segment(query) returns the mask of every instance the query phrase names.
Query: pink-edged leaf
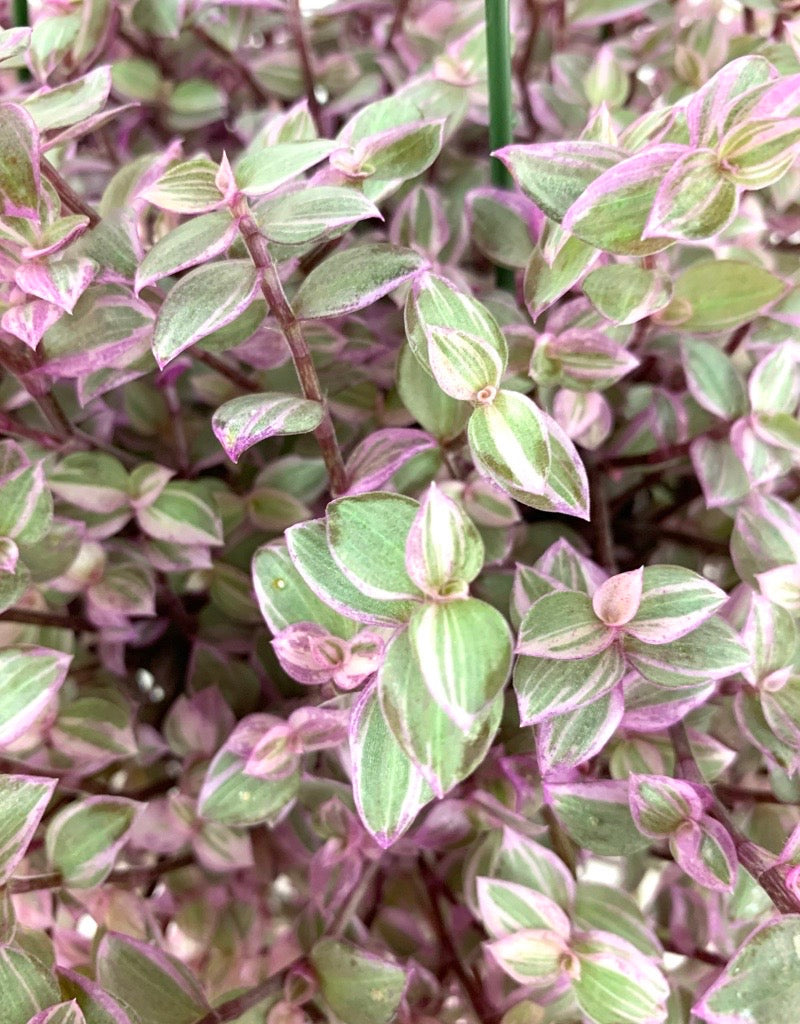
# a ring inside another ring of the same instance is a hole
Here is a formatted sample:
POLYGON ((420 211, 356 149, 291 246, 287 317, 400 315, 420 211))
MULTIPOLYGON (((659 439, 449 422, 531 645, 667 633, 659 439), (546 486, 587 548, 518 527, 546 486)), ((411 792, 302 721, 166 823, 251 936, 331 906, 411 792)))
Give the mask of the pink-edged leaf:
POLYGON ((237 223, 227 211, 216 211, 193 218, 178 226, 158 240, 139 265, 135 279, 135 290, 137 294, 145 287, 164 277, 196 265, 207 262, 227 251, 238 233, 237 223))
POLYGON ((669 237, 642 237, 660 182, 678 160, 688 152, 688 147, 679 144, 667 143, 657 145, 624 160, 604 173, 586 188, 568 210, 563 221, 564 228, 590 244, 609 252, 625 255, 643 256, 655 253, 671 245, 669 237))
POLYGON ((419 274, 426 266, 426 261, 414 251, 382 243, 358 245, 330 256, 311 271, 295 295, 292 305, 297 316, 301 321, 337 316, 367 307, 419 274))
POLYGON ((35 646, 20 645, 5 647, 0 653, 0 748, 6 747, 25 733, 54 700, 65 679, 72 656, 63 652, 35 646))
POLYGON ((560 222, 569 208, 602 173, 620 163, 625 157, 623 150, 595 142, 578 140, 550 142, 542 144, 508 146, 494 153, 509 169, 520 187, 549 218, 560 222))
POLYGON ((46 848, 49 860, 61 874, 67 887, 90 888, 100 884, 110 874, 118 854, 125 844, 136 816, 143 808, 142 804, 121 797, 97 796, 72 803, 58 812, 47 825, 46 848))
POLYGON ((689 129, 690 141, 693 146, 714 146, 721 138, 727 119, 739 100, 749 92, 765 85, 779 76, 776 70, 763 56, 750 54, 727 63, 704 85, 692 95, 686 107, 686 116, 689 129))
POLYGON ((0 213, 7 217, 19 217, 38 223, 41 186, 40 173, 40 147, 39 134, 31 115, 21 106, 10 103, 0 104, 0 213))
POLYGON ((352 713, 350 724, 350 753, 353 777, 353 793, 360 818, 379 846, 386 849, 399 839, 412 825, 420 809, 435 796, 421 773, 400 746, 388 726, 380 708, 376 686, 372 686, 362 695, 352 713))
POLYGON ((582 328, 570 328, 554 336, 540 334, 531 364, 531 375, 547 383, 548 372, 538 373, 540 361, 547 365, 551 360, 555 362, 559 381, 566 386, 580 390, 604 389, 611 386, 639 365, 639 360, 624 348, 599 331, 582 328))
POLYGON ((691 632, 712 616, 727 601, 727 595, 718 587, 696 573, 679 566, 660 565, 644 567, 641 580, 641 598, 635 614, 627 623, 625 632, 645 643, 660 644, 671 642, 691 632))
POLYGON ((642 235, 644 239, 666 237, 683 240, 697 240, 711 237, 725 230, 734 220, 738 207, 738 185, 721 172, 717 154, 711 150, 701 149, 687 153, 675 161, 662 180, 657 192, 642 235))
POLYGON ((74 1000, 87 1018, 100 1024, 133 1024, 130 1018, 117 1001, 107 994, 97 982, 74 970, 58 967, 57 976, 63 997, 74 1000))
POLYGON ((407 537, 405 554, 406 568, 411 579, 422 591, 435 599, 444 596, 466 596, 469 584, 480 572, 484 559, 484 545, 478 530, 463 509, 432 483, 420 502, 420 506, 407 537))
POLYGON ((591 599, 585 594, 572 591, 550 593, 536 601, 525 615, 521 623, 517 648, 518 654, 557 659, 578 659, 597 654, 609 647, 615 638, 615 632, 598 619, 593 610, 591 599))
POLYGON ((29 1019, 28 1024, 85 1024, 85 1017, 76 1000, 71 1000, 67 1002, 63 1002, 41 1011, 29 1019))
POLYGON ((592 598, 592 607, 597 617, 608 626, 612 627, 624 625, 632 620, 637 613, 642 598, 643 568, 615 575, 606 580, 597 588, 592 598))
POLYGON ((565 538, 560 538, 541 555, 534 565, 537 570, 562 584, 567 589, 585 592, 591 597, 599 586, 608 578, 607 572, 574 547, 565 538))
POLYGON ((294 735, 294 731, 287 722, 278 722, 267 730, 256 743, 248 757, 243 770, 246 775, 265 780, 285 780, 299 770, 301 748, 294 735))
POLYGON ((577 767, 598 754, 607 744, 618 728, 624 711, 624 705, 621 688, 617 686, 601 697, 581 707, 547 719, 537 729, 537 759, 542 777, 546 777, 554 772, 577 767))
POLYGON ((55 789, 58 780, 22 775, 0 775, 0 886, 5 885, 24 856, 55 789))
POLYGON ((604 696, 622 680, 625 670, 624 660, 617 646, 611 646, 598 654, 583 658, 566 661, 547 658, 536 658, 522 655, 517 658, 513 678, 521 725, 526 726, 535 724, 557 715, 580 708, 604 696))
POLYGON ((662 1024, 667 1018, 666 1002, 671 991, 666 979, 652 958, 643 953, 625 939, 606 931, 593 931, 577 936, 571 943, 572 951, 579 963, 572 989, 584 1017, 594 1024, 662 1024))
POLYGON ((294 680, 306 685, 319 685, 331 681, 334 673, 345 662, 347 643, 343 640, 332 636, 326 629, 312 622, 301 622, 289 625, 276 634, 271 643, 282 668, 294 680))
POLYGON ((29 263, 21 265, 15 272, 15 282, 21 289, 29 294, 53 304, 68 313, 72 313, 77 301, 95 277, 98 267, 94 261, 86 258, 77 257, 62 259, 45 264, 29 263))
POLYGON ((736 882, 738 862, 733 839, 722 824, 708 815, 698 821, 687 821, 680 826, 670 840, 670 847, 677 863, 692 879, 705 888, 731 893, 736 882))
POLYGON ((324 415, 324 409, 321 403, 292 395, 275 392, 265 392, 235 398, 225 403, 216 410, 212 419, 212 427, 215 435, 234 464, 247 449, 270 437, 312 432, 320 423, 324 415))
POLYGON ((558 783, 544 782, 545 796, 569 835, 581 846, 599 855, 617 856, 630 854, 649 845, 649 840, 638 831, 630 812, 627 781, 602 781, 558 783))
POLYGON ((677 689, 669 689, 650 683, 634 671, 625 676, 623 683, 625 698, 625 714, 621 724, 627 731, 644 733, 659 732, 681 720, 692 710, 704 704, 716 687, 714 681, 704 681, 691 687, 677 689))
POLYGON ((644 642, 630 635, 625 638, 624 651, 629 664, 647 679, 659 685, 678 688, 693 686, 703 679, 719 679, 741 670, 749 663, 750 655, 733 629, 719 618, 711 618, 689 633, 674 640, 656 645, 651 642, 644 642))
POLYGON ((776 183, 790 168, 796 160, 798 143, 800 139, 800 118, 775 118, 768 120, 755 120, 751 115, 745 123, 737 125, 723 138, 718 156, 721 164, 735 185, 748 189, 760 189, 776 183))
POLYGON ((537 989, 550 988, 566 978, 566 969, 570 962, 569 949, 566 940, 555 932, 545 929, 526 929, 494 940, 485 944, 486 951, 504 972, 521 984, 537 989))
POLYGON ((745 940, 722 972, 705 991, 702 997, 692 1009, 693 1013, 708 1024, 769 1024, 792 1021, 800 996, 800 973, 797 969, 797 951, 800 938, 800 914, 788 914, 759 925, 745 940))
POLYGON ((338 709, 334 707, 315 707, 307 706, 296 709, 290 716, 288 721, 304 752, 312 752, 338 746, 348 738, 348 726, 350 718, 349 709, 338 709))
POLYGON ((670 837, 684 821, 699 821, 703 814, 706 802, 696 786, 688 782, 664 776, 632 774, 629 778, 629 795, 631 811, 637 826, 644 835, 656 839, 670 837))
POLYGON ((380 489, 405 464, 419 454, 437 448, 437 440, 425 431, 407 428, 386 428, 372 433, 357 446, 347 460, 346 467, 348 483, 347 494, 352 495, 380 489))
POLYGON ((532 888, 519 884, 488 877, 478 877, 476 881, 478 904, 482 923, 492 938, 499 938, 526 929, 547 929, 567 940, 570 933, 570 921, 563 909, 550 897, 532 888))
POLYGON ((165 1019, 174 1024, 192 1024, 210 1009, 199 983, 188 969, 176 958, 164 952, 152 943, 144 942, 110 930, 100 939, 96 954, 96 969, 97 979, 103 989, 135 1014, 140 1024, 164 1024, 165 1019))
POLYGON ((0 323, 1 328, 18 338, 32 349, 36 349, 45 332, 63 316, 63 310, 52 304, 40 299, 34 299, 19 305, 12 306, 3 313, 0 323))

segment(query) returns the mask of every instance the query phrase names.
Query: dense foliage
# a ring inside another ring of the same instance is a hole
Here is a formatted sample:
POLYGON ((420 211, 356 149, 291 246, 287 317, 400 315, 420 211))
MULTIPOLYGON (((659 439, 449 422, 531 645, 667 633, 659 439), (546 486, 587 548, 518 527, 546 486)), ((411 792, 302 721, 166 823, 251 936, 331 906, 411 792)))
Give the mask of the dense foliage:
POLYGON ((489 137, 502 139, 503 3, 489 0, 490 55, 482 0, 30 0, 0 10, 0 1024, 306 1024, 700 1024, 792 1024, 800 1005, 800 260, 800 24, 780 0, 517 0, 511 6, 514 130, 491 160, 489 137))

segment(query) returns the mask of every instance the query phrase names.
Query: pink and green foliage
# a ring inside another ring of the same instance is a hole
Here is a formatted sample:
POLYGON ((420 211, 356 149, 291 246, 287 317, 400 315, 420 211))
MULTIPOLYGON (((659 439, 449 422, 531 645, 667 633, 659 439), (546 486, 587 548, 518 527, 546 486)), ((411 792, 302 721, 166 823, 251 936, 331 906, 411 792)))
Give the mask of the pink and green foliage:
POLYGON ((0 1024, 793 1024, 800 1001, 800 24, 786 0, 161 0, 0 0, 0 1024), (513 69, 511 134, 501 130, 496 91, 513 69), (507 6, 513 60, 501 54, 507 6))

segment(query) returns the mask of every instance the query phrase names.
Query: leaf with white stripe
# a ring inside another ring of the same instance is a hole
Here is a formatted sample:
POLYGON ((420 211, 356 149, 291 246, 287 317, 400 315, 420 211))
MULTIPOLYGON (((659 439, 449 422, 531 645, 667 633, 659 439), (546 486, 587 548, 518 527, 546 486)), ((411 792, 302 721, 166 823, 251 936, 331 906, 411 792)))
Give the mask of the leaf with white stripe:
POLYGON ((563 979, 569 959, 569 950, 565 938, 548 929, 526 929, 488 942, 485 947, 487 951, 502 970, 520 984, 531 986, 535 989, 550 988, 563 979))
POLYGON ((617 687, 598 699, 578 709, 547 719, 537 730, 537 757, 541 775, 548 777, 552 772, 574 768, 600 753, 614 734, 622 719, 624 706, 621 689, 617 687))
POLYGON ((624 660, 617 646, 610 646, 600 653, 587 657, 568 661, 522 655, 518 657, 514 669, 513 681, 518 705, 521 725, 527 726, 584 706, 604 696, 621 681, 625 671, 624 660))
POLYGON ((143 804, 119 797, 98 796, 72 803, 57 813, 47 826, 46 847, 49 861, 61 874, 67 887, 90 888, 99 885, 110 874, 118 854, 124 845, 137 814, 143 809, 143 804))
POLYGON ((419 507, 417 502, 403 495, 386 492, 372 492, 365 494, 345 497, 332 501, 327 508, 327 537, 332 556, 346 577, 367 595, 382 600, 401 600, 420 597, 419 590, 408 575, 405 560, 406 541, 419 507))
POLYGON ((433 482, 422 499, 406 541, 406 568, 411 579, 425 594, 435 598, 467 593, 469 584, 480 572, 484 559, 484 545, 477 528, 461 507, 443 493, 433 482))
POLYGON ((424 604, 413 614, 409 623, 409 639, 428 689, 434 700, 457 725, 469 729, 503 689, 510 671, 512 655, 512 638, 507 622, 493 606, 474 598, 424 604))
POLYGON ((642 235, 644 239, 664 236, 682 240, 698 240, 712 237, 730 226, 737 213, 739 193, 735 185, 720 169, 719 156, 711 150, 703 149, 687 153, 673 164, 661 181, 642 235))
POLYGON ((5 885, 24 856, 37 828, 56 786, 56 780, 22 775, 0 775, 0 886, 5 885))
POLYGON ((534 603, 525 615, 520 626, 517 653, 537 657, 566 660, 587 658, 603 651, 611 645, 615 638, 615 632, 601 621, 594 612, 591 599, 586 594, 574 591, 556 591, 542 597, 534 603))
POLYGON ((641 598, 636 614, 625 626, 625 632, 645 643, 662 644, 675 640, 689 633, 711 617, 728 600, 725 592, 695 572, 679 566, 659 565, 645 567, 643 571, 641 598))
POLYGON ((745 668, 750 660, 750 655, 733 629, 720 618, 711 618, 689 633, 665 644, 644 643, 633 636, 625 637, 624 650, 629 664, 648 680, 659 685, 669 687, 693 687, 700 679, 721 679, 745 668))
POLYGON ((381 710, 376 687, 372 687, 363 694, 353 711, 350 724, 350 751, 352 767, 354 797, 359 814, 365 826, 378 844, 385 850, 404 834, 413 823, 419 811, 434 798, 434 794, 418 769, 400 746, 388 726, 381 710))
POLYGON ((504 704, 502 695, 498 695, 483 714, 477 717, 469 729, 460 728, 432 699, 406 629, 395 636, 387 648, 385 660, 378 674, 378 693, 382 711, 391 730, 401 747, 415 763, 436 795, 442 797, 477 768, 487 754, 499 726, 504 704))
POLYGON ((669 996, 669 986, 661 971, 652 960, 627 941, 609 932, 593 931, 575 938, 570 947, 578 959, 580 970, 573 981, 573 990, 582 1013, 594 1024, 660 1024, 667 1019, 666 1001, 669 996))
POLYGON ((20 645, 7 647, 0 652, 0 748, 7 746, 24 734, 51 703, 65 680, 71 656, 63 652, 35 646, 20 645))
POLYGON ((534 506, 538 496, 544 494, 550 463, 550 447, 548 427, 544 413, 527 397, 516 392, 500 390, 492 403, 476 407, 469 421, 468 432, 470 448, 478 469, 491 478, 513 497, 525 504, 534 506))
POLYGON ((525 929, 547 929, 567 939, 570 933, 570 920, 562 908, 547 895, 523 885, 487 877, 480 877, 476 879, 479 911, 482 923, 491 937, 498 938, 525 929))
POLYGON ((797 157, 797 145, 800 140, 800 118, 779 117, 761 120, 748 120, 733 127, 722 140, 717 158, 734 184, 750 190, 762 189, 779 181, 792 166, 797 157))
POLYGON ((431 373, 445 392, 456 399, 470 399, 483 387, 497 387, 507 364, 508 353, 506 340, 493 316, 485 306, 471 296, 460 291, 444 278, 426 272, 417 282, 406 303, 406 333, 410 347, 419 360, 431 373), (470 392, 469 384, 476 384, 470 392))
POLYGON ((0 947, 0 1024, 24 1024, 38 1012, 58 1002, 61 997, 53 974, 41 961, 22 949, 9 945, 0 947))
POLYGON ((312 432, 320 423, 324 414, 322 403, 273 391, 234 398, 217 409, 212 418, 212 430, 232 461, 236 463, 243 452, 261 441, 273 436, 291 435, 312 432))

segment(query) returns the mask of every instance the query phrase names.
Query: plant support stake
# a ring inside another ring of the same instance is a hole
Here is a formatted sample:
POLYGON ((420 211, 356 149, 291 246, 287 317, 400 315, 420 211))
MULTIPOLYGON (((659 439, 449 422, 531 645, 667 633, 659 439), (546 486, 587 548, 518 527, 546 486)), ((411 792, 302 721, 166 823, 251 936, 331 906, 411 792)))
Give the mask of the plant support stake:
MULTIPOLYGON (((511 143, 512 133, 511 39, 509 25, 509 0, 485 0, 487 61, 488 66, 489 122, 490 151, 495 151, 511 143)), ((507 189, 513 188, 513 180, 507 168, 499 160, 491 158, 491 181, 497 188, 507 189)), ((508 268, 498 267, 496 271, 497 286, 514 291, 514 272, 508 268)))

